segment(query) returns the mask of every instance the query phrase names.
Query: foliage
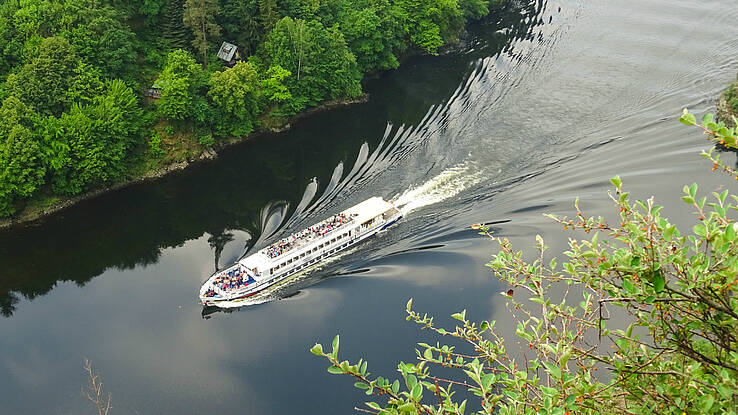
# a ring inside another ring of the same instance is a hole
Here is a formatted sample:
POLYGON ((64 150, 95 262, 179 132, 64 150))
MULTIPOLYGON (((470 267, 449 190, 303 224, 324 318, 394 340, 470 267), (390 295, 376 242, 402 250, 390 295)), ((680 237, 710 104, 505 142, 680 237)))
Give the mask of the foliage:
POLYGON ((292 96, 287 88, 284 84, 284 80, 290 76, 291 72, 282 68, 281 66, 277 65, 269 68, 266 73, 266 77, 259 82, 259 90, 260 96, 265 103, 261 105, 272 104, 276 104, 291 100, 292 96))
POLYGON ((55 153, 56 159, 50 163, 52 171, 52 182, 55 190, 60 193, 75 194, 92 186, 115 180, 123 173, 125 165, 125 156, 130 147, 134 144, 139 134, 140 126, 136 124, 141 116, 135 93, 121 81, 107 81, 104 94, 96 97, 90 105, 74 104, 69 113, 64 113, 61 117, 48 119, 52 133, 49 139, 51 146, 58 149, 55 153))
POLYGON ((354 55, 349 51, 343 36, 337 27, 326 28, 316 21, 307 21, 285 17, 278 22, 268 36, 264 44, 265 62, 268 66, 280 66, 293 74, 286 83, 292 98, 291 104, 294 111, 298 111, 309 105, 314 105, 323 100, 344 97, 354 97, 361 94, 360 76, 354 55))
POLYGON ((150 155, 156 158, 163 157, 164 153, 161 147, 162 138, 160 134, 156 130, 148 140, 149 152, 150 155))
POLYGON ((734 82, 735 83, 731 83, 724 93, 723 96, 730 108, 734 113, 738 113, 738 83, 734 82))
POLYGON ((203 99, 199 92, 204 85, 204 72, 191 55, 185 50, 179 49, 170 53, 167 58, 167 62, 159 78, 158 83, 161 87, 161 97, 157 102, 159 114, 165 119, 176 120, 183 120, 194 116, 195 102, 203 99))
POLYGON ((220 26, 216 24, 214 16, 218 14, 219 8, 217 0, 186 0, 183 18, 184 25, 192 31, 194 38, 192 43, 194 48, 203 56, 203 67, 206 68, 208 64, 208 54, 209 38, 220 36, 220 26))
POLYGON ((404 23, 406 32, 410 34, 411 44, 431 54, 437 53, 438 48, 448 42, 453 41, 459 30, 463 25, 462 12, 457 1, 453 0, 434 0, 430 1, 420 0, 397 0, 396 2, 407 17, 404 23))
MULTIPOLYGON (((663 215, 653 199, 632 201, 618 177, 611 179, 616 191, 611 196, 621 223, 612 225, 602 217, 587 217, 575 202, 576 214, 573 218, 549 216, 565 228, 593 235, 589 240, 570 239, 567 259, 560 267, 556 258, 547 258, 545 242, 537 235, 535 260, 530 261, 505 238, 493 237, 489 230, 479 226, 481 233, 496 241, 500 249, 487 266, 510 287, 502 295, 516 324, 515 335, 522 350, 511 349, 493 321, 472 322, 463 311, 450 316, 460 322, 449 330, 438 326, 433 318, 414 311, 411 299, 407 305, 407 318, 445 339, 443 344, 418 343, 417 363, 399 363, 400 380, 370 377, 365 360, 354 364, 338 359, 338 335, 329 354, 318 343, 310 351, 331 361, 328 372, 354 376, 356 387, 381 398, 368 403, 366 412, 386 414, 462 414, 467 407, 467 398, 460 402, 456 395, 473 397, 479 414, 596 414, 605 413, 644 414, 735 414, 738 404, 738 227, 734 219, 738 198, 725 191, 714 194, 711 202, 697 194, 697 185, 685 186, 683 200, 695 210, 696 221, 691 234, 683 234, 663 215)), ((734 133, 715 128, 705 116, 706 132, 723 136, 734 133)), ((681 122, 696 125, 694 116, 686 112, 681 122)))
POLYGON ((198 143, 204 148, 210 148, 213 146, 214 142, 213 136, 210 134, 203 134, 198 137, 198 143))
POLYGON ((77 66, 77 60, 75 52, 67 39, 62 37, 51 37, 43 40, 37 55, 28 63, 22 66, 18 72, 10 75, 7 80, 6 87, 8 93, 19 98, 23 102, 42 114, 51 115, 58 115, 67 110, 70 104, 67 100, 67 92, 70 86, 70 81, 77 66))
POLYGON ((258 83, 258 74, 255 67, 251 63, 239 62, 234 67, 221 72, 216 72, 211 75, 209 96, 213 101, 216 109, 220 112, 219 119, 229 135, 238 136, 244 136, 253 131, 255 121, 259 111, 256 94, 258 83))
POLYGON ((73 194, 120 179, 127 169, 135 170, 146 153, 163 154, 162 162, 180 158, 173 153, 184 147, 185 136, 168 134, 174 145, 161 147, 150 135, 141 133, 163 124, 163 131, 173 131, 173 124, 191 138, 203 138, 202 147, 222 136, 244 136, 258 127, 279 127, 297 112, 327 100, 359 97, 364 73, 397 68, 401 55, 410 48, 436 53, 439 47, 458 38, 467 19, 482 18, 488 11, 487 0, 108 0, 16 0, 0 2, 0 97, 9 107, 30 114, 18 128, 7 128, 0 137, 0 200, 0 216, 7 216, 46 184, 45 196, 73 194), (223 40, 236 44, 243 62, 228 70, 219 59, 208 64, 213 51, 223 40), (144 100, 142 94, 153 85, 162 93, 144 100))
MULTIPOLYGON (((738 134, 736 131, 736 127, 728 128, 723 121, 716 122, 713 115, 709 113, 704 115, 701 120, 701 124, 698 124, 696 117, 685 109, 679 121, 687 126, 696 126, 702 130, 707 139, 713 143, 713 147, 706 151, 701 151, 701 156, 711 161, 713 164, 712 171, 721 170, 734 177, 738 180, 738 170, 732 167, 725 165, 720 159, 719 151, 723 149, 729 149, 733 150, 738 149, 738 134)), ((735 116, 731 116, 734 126, 738 126, 738 121, 735 116)))
POLYGON ((0 214, 7 215, 14 212, 13 201, 31 196, 34 192, 43 182, 45 171, 40 158, 40 146, 35 131, 35 123, 38 115, 15 97, 9 97, 3 101, 0 111, 0 214))

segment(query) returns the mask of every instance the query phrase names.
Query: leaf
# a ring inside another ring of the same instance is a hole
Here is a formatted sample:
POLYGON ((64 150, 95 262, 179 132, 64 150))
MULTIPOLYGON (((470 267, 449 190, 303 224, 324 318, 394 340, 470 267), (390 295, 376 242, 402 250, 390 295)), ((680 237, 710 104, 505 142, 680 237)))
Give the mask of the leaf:
POLYGON ((715 399, 713 395, 706 395, 703 400, 702 404, 702 408, 705 412, 709 411, 712 407, 714 403, 715 399))
POLYGON ((640 264, 641 259, 640 256, 636 255, 631 258, 631 262, 630 263, 631 267, 638 267, 640 264))
POLYGON ((701 121, 702 121, 702 125, 705 126, 709 123, 712 123, 713 121, 713 114, 711 113, 707 113, 705 114, 704 114, 701 121))
POLYGON ((428 360, 433 360, 433 354, 431 349, 430 348, 426 348, 424 352, 424 358, 428 360))
POLYGON ((320 356, 322 356, 323 355, 323 351, 322 344, 317 343, 309 350, 314 354, 320 356))
POLYGON ((684 124, 687 125, 696 125, 696 118, 693 114, 689 113, 687 109, 684 109, 683 115, 681 116, 679 121, 684 124))
POLYGON ((654 290, 658 293, 659 293, 664 289, 665 285, 665 281, 663 276, 662 275, 660 270, 658 270, 654 272, 653 279, 654 290))
POLYGON ((401 412, 415 412, 415 404, 411 402, 408 402, 397 407, 397 410, 401 412))
POLYGON ((359 389, 367 389, 370 387, 366 383, 357 381, 357 382, 354 383, 354 386, 359 389))
POLYGON ((337 358, 340 342, 339 335, 336 335, 333 340, 332 343, 332 350, 333 348, 332 354, 334 358, 337 358))
POLYGON ((413 299, 411 298, 407 301, 406 306, 406 311, 411 311, 412 307, 412 305, 413 299))
POLYGON ((622 288, 629 292, 631 294, 635 294, 637 290, 636 291, 636 287, 629 281, 630 280, 624 279, 622 283, 622 288))
POLYGON ((676 226, 674 225, 670 225, 668 226, 667 226, 663 234, 665 240, 669 241, 671 240, 674 233, 674 231, 676 228, 676 226))
POLYGON ((413 399, 417 401, 421 398, 422 394, 423 388, 421 383, 416 383, 418 384, 415 384, 411 391, 411 395, 413 399))
POLYGON ((399 380, 396 380, 392 383, 391 388, 392 392, 396 394, 399 390, 400 385, 399 380))
POLYGON ((327 371, 332 374, 340 374, 344 373, 340 367, 335 366, 331 366, 327 368, 327 371))
POLYGON ((451 315, 451 317, 460 321, 464 321, 465 320, 465 316, 466 310, 464 310, 460 313, 455 313, 451 315))
POLYGON ((622 181, 620 178, 620 176, 616 176, 610 179, 610 180, 613 185, 617 188, 620 188, 622 183, 622 181))

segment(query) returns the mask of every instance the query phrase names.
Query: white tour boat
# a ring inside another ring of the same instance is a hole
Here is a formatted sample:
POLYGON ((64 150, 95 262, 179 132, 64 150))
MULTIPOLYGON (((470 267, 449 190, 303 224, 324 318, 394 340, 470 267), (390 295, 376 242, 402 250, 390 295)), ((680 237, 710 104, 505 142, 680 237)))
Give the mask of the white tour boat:
POLYGON ((199 298, 203 305, 228 307, 234 302, 254 295, 298 272, 315 265, 338 252, 356 244, 365 239, 387 228, 402 217, 401 212, 391 202, 387 202, 379 197, 372 197, 334 216, 280 240, 240 260, 228 268, 218 271, 209 278, 200 289, 199 298))

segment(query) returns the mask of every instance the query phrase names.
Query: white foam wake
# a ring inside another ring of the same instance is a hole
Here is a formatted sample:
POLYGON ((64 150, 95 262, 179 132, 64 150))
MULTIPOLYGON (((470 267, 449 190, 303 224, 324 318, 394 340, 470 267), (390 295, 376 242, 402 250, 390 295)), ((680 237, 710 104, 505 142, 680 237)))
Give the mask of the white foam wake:
POLYGON ((482 181, 484 177, 482 169, 476 168, 476 163, 467 161, 455 166, 447 169, 421 185, 410 189, 395 198, 395 203, 405 215, 412 211, 422 207, 437 203, 457 195, 464 190, 482 181))

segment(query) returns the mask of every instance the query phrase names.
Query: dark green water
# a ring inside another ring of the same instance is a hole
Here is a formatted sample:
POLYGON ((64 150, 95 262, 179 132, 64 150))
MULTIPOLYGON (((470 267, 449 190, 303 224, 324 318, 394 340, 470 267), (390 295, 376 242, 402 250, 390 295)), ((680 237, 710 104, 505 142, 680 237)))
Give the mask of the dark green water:
POLYGON ((468 227, 472 223, 501 221, 494 229, 524 248, 540 233, 560 252, 567 236, 540 215, 545 212, 566 214, 577 195, 586 213, 607 213, 608 178, 620 173, 629 189, 641 197, 656 196, 669 216, 687 226, 691 210, 679 201, 681 185, 697 181, 705 191, 735 184, 716 174, 696 155, 704 145, 697 132, 676 122, 683 106, 699 113, 714 110, 714 99, 738 71, 738 7, 731 1, 563 1, 517 2, 473 29, 462 45, 437 57, 417 57, 366 85, 371 101, 302 119, 287 133, 263 136, 224 152, 218 160, 160 180, 88 201, 36 224, 0 232, 0 398, 2 414, 72 414, 93 413, 79 390, 85 382, 81 359, 91 358, 113 396, 113 414, 277 414, 348 413, 365 399, 349 380, 327 374, 324 362, 306 352, 316 341, 328 343, 335 333, 342 334, 341 351, 348 359, 367 358, 374 373, 394 376, 395 361, 414 359, 414 343, 426 336, 404 320, 404 303, 413 296, 417 308, 450 323, 448 315, 465 307, 473 319, 497 318, 504 329, 507 316, 497 294, 502 288, 483 267, 494 247, 468 227), (398 199, 409 212, 400 224, 322 268, 260 299, 267 302, 227 313, 206 314, 196 301, 198 287, 217 265, 226 266, 256 247, 375 195, 398 199))

